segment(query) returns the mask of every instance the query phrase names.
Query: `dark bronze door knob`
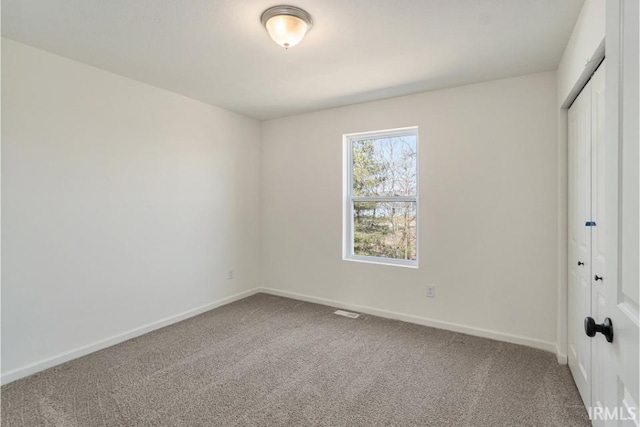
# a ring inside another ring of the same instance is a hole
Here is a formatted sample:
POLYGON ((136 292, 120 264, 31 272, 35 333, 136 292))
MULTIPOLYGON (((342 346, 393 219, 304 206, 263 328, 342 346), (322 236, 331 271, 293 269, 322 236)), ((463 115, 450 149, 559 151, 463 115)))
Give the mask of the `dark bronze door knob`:
POLYGON ((594 319, 591 317, 586 317, 584 323, 585 332, 587 336, 591 337, 595 336, 597 332, 601 333, 606 337, 607 342, 612 343, 614 334, 613 331, 613 326, 610 318, 605 318, 602 324, 596 324, 594 319))

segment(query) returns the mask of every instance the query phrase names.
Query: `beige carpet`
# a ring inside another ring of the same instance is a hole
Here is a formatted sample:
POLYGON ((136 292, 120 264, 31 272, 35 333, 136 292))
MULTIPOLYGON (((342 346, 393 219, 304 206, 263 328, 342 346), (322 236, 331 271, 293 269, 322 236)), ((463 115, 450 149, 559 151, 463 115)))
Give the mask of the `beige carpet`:
POLYGON ((558 365, 553 354, 524 347, 366 315, 354 320, 334 315, 332 308, 263 294, 259 294, 1 387, 3 426, 379 426, 589 426, 589 421, 567 367, 558 365))

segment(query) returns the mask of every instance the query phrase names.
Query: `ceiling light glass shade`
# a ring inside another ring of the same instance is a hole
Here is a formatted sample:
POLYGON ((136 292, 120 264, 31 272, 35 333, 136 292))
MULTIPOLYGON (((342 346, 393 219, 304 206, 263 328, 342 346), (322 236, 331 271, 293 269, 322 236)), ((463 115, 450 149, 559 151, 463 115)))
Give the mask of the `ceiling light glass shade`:
POLYGON ((265 11, 262 15, 261 20, 267 31, 275 43, 287 49, 298 44, 312 27, 312 21, 310 15, 304 10, 291 6, 275 6, 265 11))
POLYGON ((273 40, 278 44, 286 48, 287 48, 297 45, 304 37, 307 31, 307 24, 299 18, 286 15, 279 15, 268 20, 266 24, 266 29, 273 40))

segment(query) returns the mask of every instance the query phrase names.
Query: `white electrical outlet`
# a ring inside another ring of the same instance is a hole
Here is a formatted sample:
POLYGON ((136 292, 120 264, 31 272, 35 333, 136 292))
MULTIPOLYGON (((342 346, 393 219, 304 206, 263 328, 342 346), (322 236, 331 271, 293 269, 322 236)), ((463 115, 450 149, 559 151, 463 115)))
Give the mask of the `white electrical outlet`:
POLYGON ((435 285, 427 285, 427 295, 425 295, 429 298, 435 298, 435 285))
POLYGON ((228 280, 232 280, 234 277, 234 271, 233 269, 229 269, 227 273, 227 278, 228 280))

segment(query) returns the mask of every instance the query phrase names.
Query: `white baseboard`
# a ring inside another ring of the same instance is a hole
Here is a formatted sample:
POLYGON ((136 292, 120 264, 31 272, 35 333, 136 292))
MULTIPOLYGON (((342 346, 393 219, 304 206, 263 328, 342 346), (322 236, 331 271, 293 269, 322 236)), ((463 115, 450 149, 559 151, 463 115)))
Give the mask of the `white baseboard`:
POLYGON ((567 365, 568 361, 568 357, 566 353, 561 352, 557 344, 556 344, 555 348, 555 352, 557 357, 558 363, 563 365, 567 365))
POLYGON ((334 307, 368 314, 380 317, 412 323, 491 339, 517 344, 523 345, 547 351, 556 354, 559 363, 566 363, 566 355, 559 355, 556 343, 492 330, 442 321, 380 309, 323 298, 270 288, 258 288, 258 292, 261 292, 334 307))
POLYGON ((3 385, 44 370, 91 353, 139 336, 160 328, 167 326, 200 314, 213 309, 236 301, 247 297, 259 292, 258 287, 204 305, 136 328, 120 334, 115 335, 43 360, 23 366, 1 374, 0 381, 3 385))

